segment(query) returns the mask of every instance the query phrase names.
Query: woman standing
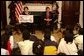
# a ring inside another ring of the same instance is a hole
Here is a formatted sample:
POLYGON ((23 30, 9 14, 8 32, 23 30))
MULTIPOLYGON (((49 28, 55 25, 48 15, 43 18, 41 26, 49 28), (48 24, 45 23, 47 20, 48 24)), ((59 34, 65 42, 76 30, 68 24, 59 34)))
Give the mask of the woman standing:
MULTIPOLYGON (((25 26, 26 29, 28 29, 28 31, 31 31, 33 35, 34 32, 33 23, 23 23, 21 24, 22 28, 22 32, 25 26)), ((24 11, 23 11, 22 15, 30 15, 30 12, 28 10, 30 9, 28 7, 24 7, 24 11)))

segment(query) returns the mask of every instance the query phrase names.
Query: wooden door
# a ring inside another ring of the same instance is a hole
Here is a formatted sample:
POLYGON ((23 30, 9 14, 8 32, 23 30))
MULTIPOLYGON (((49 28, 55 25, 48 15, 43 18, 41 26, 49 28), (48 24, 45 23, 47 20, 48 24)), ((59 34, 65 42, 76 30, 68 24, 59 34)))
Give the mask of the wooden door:
POLYGON ((2 24, 1 26, 4 30, 7 24, 6 13, 6 1, 0 1, 0 8, 1 6, 0 10, 1 20, 1 24, 2 24))
POLYGON ((73 28, 75 24, 79 22, 79 15, 80 9, 79 11, 80 7, 80 1, 63 1, 62 6, 62 20, 63 26, 70 25, 71 25, 72 29, 73 28))

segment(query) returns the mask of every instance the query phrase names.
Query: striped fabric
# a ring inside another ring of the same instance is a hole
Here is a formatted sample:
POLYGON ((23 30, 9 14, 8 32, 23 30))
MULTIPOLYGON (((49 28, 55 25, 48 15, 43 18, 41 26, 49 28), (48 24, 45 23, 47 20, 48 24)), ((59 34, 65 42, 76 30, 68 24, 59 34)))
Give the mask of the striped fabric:
POLYGON ((19 19, 18 18, 20 17, 18 16, 22 14, 22 2, 20 1, 19 0, 16 4, 15 11, 16 21, 19 22, 19 19))

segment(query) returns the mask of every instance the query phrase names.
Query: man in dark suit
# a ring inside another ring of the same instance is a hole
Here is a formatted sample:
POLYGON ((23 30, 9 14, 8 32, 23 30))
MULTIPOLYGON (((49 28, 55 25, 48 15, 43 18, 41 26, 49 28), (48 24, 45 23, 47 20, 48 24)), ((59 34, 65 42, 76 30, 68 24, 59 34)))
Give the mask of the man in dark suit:
POLYGON ((44 30, 49 29, 52 31, 53 31, 53 29, 52 25, 53 21, 52 17, 53 17, 52 13, 50 12, 50 8, 48 7, 46 7, 46 12, 44 12, 42 16, 43 22, 43 30, 46 29, 44 30))

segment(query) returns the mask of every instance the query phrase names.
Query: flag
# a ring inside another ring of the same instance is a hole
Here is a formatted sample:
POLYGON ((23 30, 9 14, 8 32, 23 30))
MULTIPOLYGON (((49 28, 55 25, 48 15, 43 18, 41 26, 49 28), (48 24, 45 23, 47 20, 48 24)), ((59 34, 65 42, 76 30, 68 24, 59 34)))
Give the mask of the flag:
POLYGON ((20 1, 19 0, 16 4, 15 11, 16 21, 19 22, 19 15, 23 14, 22 13, 22 2, 20 1))

